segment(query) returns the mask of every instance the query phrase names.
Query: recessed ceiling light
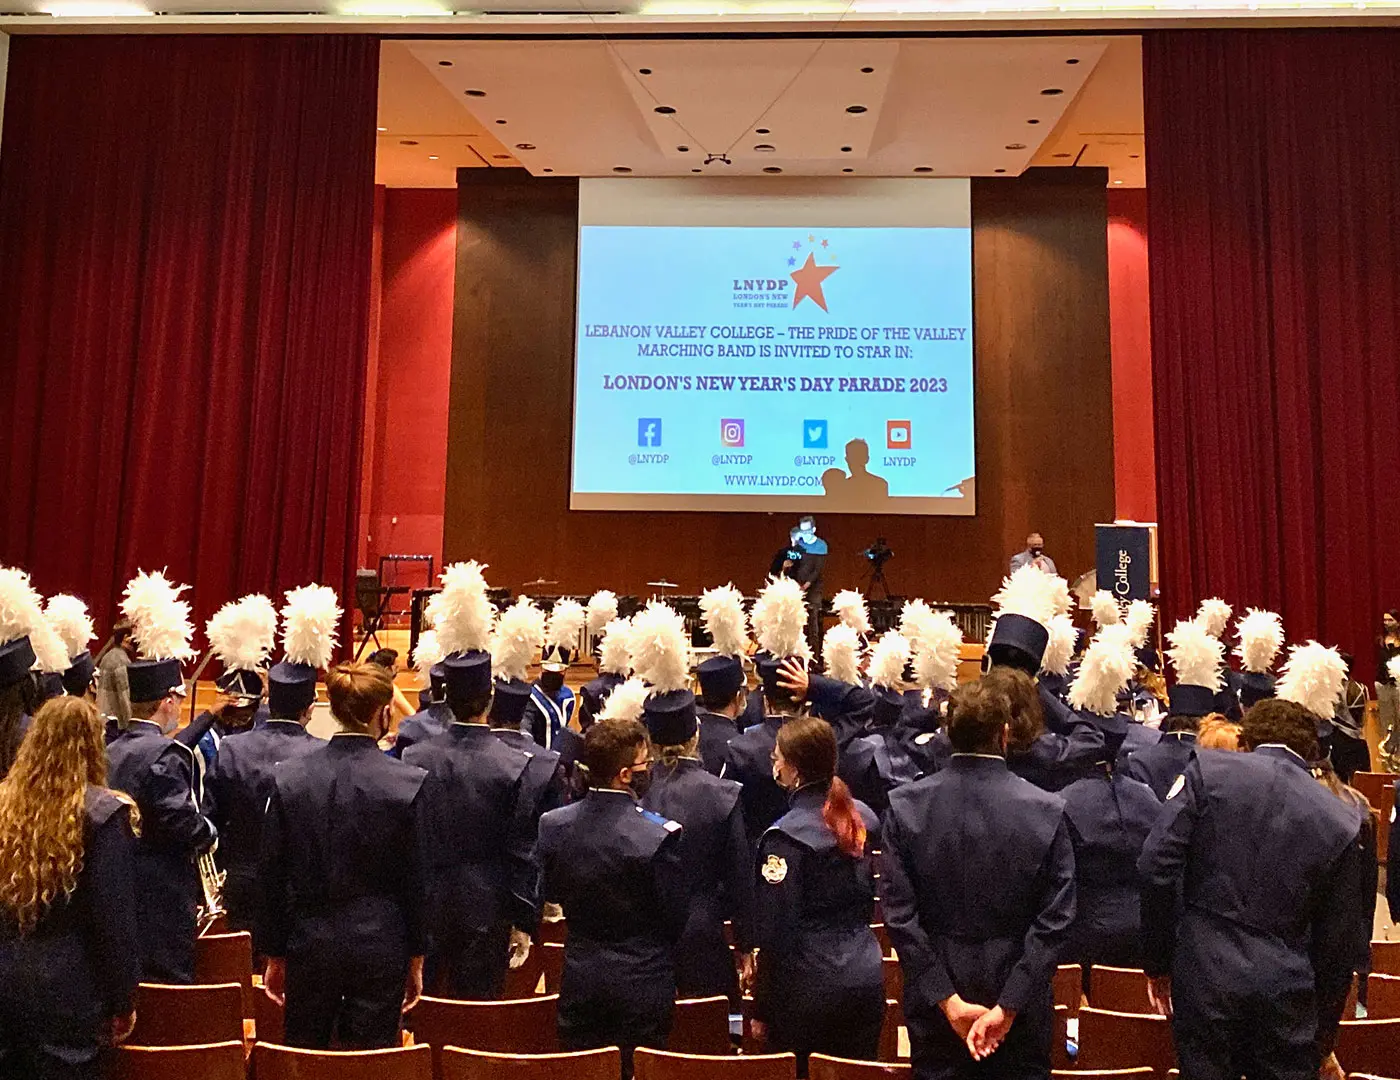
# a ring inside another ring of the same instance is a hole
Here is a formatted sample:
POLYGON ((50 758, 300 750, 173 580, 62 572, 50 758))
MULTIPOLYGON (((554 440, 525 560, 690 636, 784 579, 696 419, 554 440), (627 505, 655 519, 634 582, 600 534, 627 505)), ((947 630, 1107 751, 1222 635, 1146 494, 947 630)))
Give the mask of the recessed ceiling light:
POLYGON ((701 173, 703 169, 697 168, 692 168, 692 173, 701 173))
POLYGON ((1080 62, 1078 58, 1069 58, 1064 62, 1068 65, 1076 65, 1080 62))
POLYGON ((1033 118, 1026 120, 1027 124, 1032 125, 1038 125, 1041 120, 1033 118))
POLYGON ((676 149, 678 152, 685 153, 689 152, 690 148, 685 145, 678 145, 676 149))
POLYGON ((1139 154, 1131 154, 1129 155, 1130 159, 1139 159, 1141 155, 1139 154))
POLYGON ((652 74, 652 69, 643 67, 638 69, 638 73, 644 76, 648 76, 652 74))
POLYGON ((477 98, 483 98, 487 96, 485 91, 478 89, 468 89, 464 92, 466 96, 477 98))
POLYGON ((759 135, 765 135, 770 134, 770 129, 765 127, 763 128, 756 128, 755 133, 759 135))
POLYGON ((1060 88, 1045 88, 1040 93, 1044 96, 1054 96, 1061 95, 1064 91, 1060 88))
POLYGON ((852 152, 853 148, 849 146, 842 146, 839 150, 843 153, 848 153, 852 152))
POLYGON ((449 60, 441 60, 437 62, 439 66, 448 67, 453 67, 453 62, 449 60))
POLYGON ((672 115, 677 111, 674 107, 663 105, 654 107, 654 112, 663 115, 672 115))
POLYGON ((536 149, 535 144, 525 143, 516 143, 514 147, 518 150, 527 151, 532 151, 536 149))
POLYGON ((861 73, 869 74, 874 72, 875 68, 868 66, 860 68, 861 73))
POLYGON ((1059 152, 1052 155, 1057 159, 1067 159, 1072 157, 1071 153, 1063 152, 1059 152))
POLYGON ((1116 185, 1121 185, 1124 181, 1120 179, 1116 179, 1112 182, 1116 185))
POLYGON ((510 154, 493 154, 493 159, 498 160, 510 160, 510 154))
POLYGON ((552 173, 554 169, 550 168, 543 168, 542 171, 544 173, 552 173))
POLYGON ((855 169, 848 167, 842 169, 842 173, 853 173, 855 169))
POLYGON ((762 171, 767 174, 778 174, 783 171, 781 167, 773 166, 767 166, 762 171))
POLYGON ((868 111, 866 106, 862 105, 851 105, 846 107, 846 112, 850 114, 862 114, 868 111))
POLYGON ((434 161, 439 160, 439 155, 429 155, 427 160, 434 161))
POLYGON ((494 124, 501 125, 506 125, 508 120, 501 118, 503 119, 496 119, 494 124))
POLYGON ((1006 169, 1002 168, 997 168, 993 171, 998 174, 1002 174, 1006 172, 1006 169))
POLYGON ((1005 149, 1009 151, 1017 151, 1026 149, 1026 144, 1020 143, 1013 143, 1005 145, 1005 149))
POLYGON ((388 131, 388 128, 384 126, 378 126, 377 131, 382 133, 388 131))
POLYGON ((631 167, 621 166, 615 166, 612 170, 613 172, 623 174, 631 173, 632 171, 631 167))
POLYGON ((930 173, 934 170, 931 167, 925 166, 914 167, 913 171, 916 173, 930 173))
POLYGON ((765 143, 755 144, 753 148, 755 152, 766 153, 773 153, 776 149, 774 145, 765 143))
POLYGON ((414 146, 419 145, 418 140, 400 140, 400 145, 407 146, 414 146))

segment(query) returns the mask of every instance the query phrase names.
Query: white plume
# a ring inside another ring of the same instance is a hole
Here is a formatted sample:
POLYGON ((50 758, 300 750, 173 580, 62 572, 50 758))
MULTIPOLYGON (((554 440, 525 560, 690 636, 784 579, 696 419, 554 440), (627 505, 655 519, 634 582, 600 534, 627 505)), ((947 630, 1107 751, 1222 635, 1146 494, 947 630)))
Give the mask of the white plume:
POLYGON ((1342 697, 1347 677, 1347 668, 1337 649, 1324 646, 1314 640, 1305 644, 1292 647, 1280 673, 1276 686, 1276 697, 1298 704, 1318 717, 1331 718, 1337 701, 1342 697))
POLYGON ((421 674, 427 674, 432 667, 442 661, 445 656, 436 630, 432 629, 421 630, 411 658, 413 665, 421 674))
POLYGON ((858 630, 844 622, 839 622, 825 632, 822 649, 826 675, 848 684, 858 684, 860 677, 860 642, 858 630))
POLYGON ((598 672, 626 675, 631 673, 630 651, 631 647, 631 619, 614 619, 607 623, 602 629, 599 649, 598 672))
POLYGON ((924 639, 913 643, 913 663, 916 683, 923 689, 936 688, 951 691, 957 684, 957 672, 961 653, 962 635, 950 612, 936 612, 927 625, 924 639))
POLYGON ((832 607, 840 623, 851 628, 861 635, 870 634, 871 628, 866 599, 858 590, 839 590, 832 598, 832 607))
POLYGON ((47 674, 61 674, 67 670, 71 661, 63 641, 55 629, 46 621, 41 621, 30 634, 30 645, 36 656, 34 670, 47 674))
POLYGON ((251 594, 222 606, 206 624, 206 635, 213 653, 228 671, 258 671, 264 667, 275 645, 277 625, 277 613, 270 599, 262 594, 251 594))
POLYGON ((31 634, 44 621, 40 594, 31 586, 29 574, 16 568, 0 567, 0 644, 5 644, 31 634))
POLYGON ((810 658, 811 653, 805 636, 807 613, 804 595, 798 583, 789 577, 771 578, 755 600, 751 614, 751 622, 758 645, 775 658, 799 657, 805 660, 810 658))
POLYGON ((1053 604, 1054 614, 1071 615, 1074 609, 1074 598, 1071 592, 1069 582, 1064 578, 1057 575, 1043 575, 1050 578, 1051 583, 1049 591, 1053 604))
POLYGON ((597 718, 599 722, 620 720, 627 721, 637 721, 641 719, 645 702, 651 690, 641 678, 633 676, 617 687, 609 694, 597 718))
POLYGON ((1072 619, 1067 614, 1057 614, 1051 620, 1048 626, 1048 641, 1042 657, 1041 670, 1047 673, 1062 676, 1067 674, 1077 640, 1077 631, 1072 619))
POLYGON ((489 648, 495 609, 488 597, 488 586, 484 576, 485 565, 472 560, 447 565, 440 576, 441 589, 430 598, 427 607, 445 655, 485 650, 489 648))
POLYGON ((1029 564, 1022 567, 1003 580, 1001 587, 993 596, 992 600, 997 609, 996 615, 1015 614, 1029 618, 1044 625, 1057 613, 1060 603, 1058 579, 1039 570, 1029 564))
POLYGON ((937 616, 924 600, 915 598, 907 601, 902 606, 898 628, 900 633, 909 641, 911 650, 916 649, 934 633, 933 624, 937 616))
POLYGON ((872 648, 868 668, 868 674, 872 685, 890 689, 898 689, 902 686, 904 670, 910 659, 911 649, 909 640, 897 631, 891 630, 882 635, 872 648))
POLYGON ((1212 637, 1221 638, 1230 620, 1232 613, 1232 607, 1220 598, 1209 598, 1201 602, 1196 617, 1196 621, 1202 624, 1212 637))
POLYGON ((527 597, 522 596, 500 614, 491 641, 493 668, 497 676, 507 679, 525 680, 527 671, 544 639, 546 621, 544 613, 527 597))
POLYGON ((1136 670, 1137 665, 1128 627, 1123 623, 1103 627, 1089 643, 1068 693, 1070 707, 1105 716, 1112 715, 1117 709, 1117 694, 1129 681, 1136 670))
POLYGON ((747 651, 748 637, 748 619, 743 607, 742 593, 731 584, 704 591, 699 598, 699 606, 706 631, 711 635, 717 654, 725 656, 741 656, 747 651))
POLYGON ((190 619, 190 604, 178 598, 187 586, 176 586, 166 579, 163 572, 147 573, 140 572, 126 585, 120 609, 132 624, 132 635, 140 655, 147 660, 177 659, 183 661, 196 655, 189 645, 195 631, 190 619))
POLYGON ((577 648, 579 637, 585 625, 587 616, 584 608, 578 601, 568 598, 561 598, 556 600, 549 614, 546 629, 546 646, 551 647, 563 647, 572 651, 577 648))
POLYGON ((1387 662, 1387 671, 1393 681, 1400 682, 1400 655, 1392 658, 1387 662))
POLYGON ((1178 621, 1172 631, 1165 636, 1169 646, 1165 652, 1175 672, 1177 683, 1204 687, 1217 692, 1224 686, 1220 670, 1224 659, 1224 644, 1211 634, 1200 620, 1178 621))
POLYGON ((1236 622, 1240 643, 1235 652, 1246 672, 1265 673, 1269 671, 1283 646, 1285 638, 1280 616, 1273 612, 1252 608, 1236 622))
POLYGON ((601 632, 603 627, 617 618, 619 609, 618 598, 614 592, 604 589, 596 592, 589 598, 586 611, 586 629, 591 636, 601 632))
POLYGON ((685 689, 688 685, 691 654, 690 640, 682 616, 662 601, 652 600, 632 618, 630 637, 631 663, 636 674, 645 681, 656 694, 685 689))
POLYGON ((44 610, 45 619, 62 640, 70 659, 86 651, 88 645, 95 637, 94 623, 84 602, 75 596, 64 594, 57 594, 48 598, 44 610))
POLYGON ((1137 599, 1129 603, 1124 621, 1129 629, 1130 643, 1135 650, 1143 647, 1147 642, 1156 614, 1154 605, 1144 599, 1137 599))
POLYGON ((1094 621, 1100 628, 1120 623, 1122 619, 1122 611, 1115 596, 1108 590, 1100 589, 1091 597, 1091 615, 1094 621))
POLYGON ((321 671, 329 666, 336 646, 338 629, 343 613, 333 588, 325 585, 310 584, 287 591, 285 604, 282 610, 284 658, 287 662, 306 665, 321 671))

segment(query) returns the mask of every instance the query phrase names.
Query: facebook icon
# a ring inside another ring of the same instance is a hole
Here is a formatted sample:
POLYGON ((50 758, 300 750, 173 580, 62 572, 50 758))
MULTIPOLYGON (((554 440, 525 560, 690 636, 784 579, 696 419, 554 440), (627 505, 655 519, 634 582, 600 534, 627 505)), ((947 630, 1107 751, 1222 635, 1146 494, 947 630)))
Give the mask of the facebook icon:
POLYGON ((658 418, 639 418, 638 423, 638 447, 660 447, 662 443, 662 420, 658 418))

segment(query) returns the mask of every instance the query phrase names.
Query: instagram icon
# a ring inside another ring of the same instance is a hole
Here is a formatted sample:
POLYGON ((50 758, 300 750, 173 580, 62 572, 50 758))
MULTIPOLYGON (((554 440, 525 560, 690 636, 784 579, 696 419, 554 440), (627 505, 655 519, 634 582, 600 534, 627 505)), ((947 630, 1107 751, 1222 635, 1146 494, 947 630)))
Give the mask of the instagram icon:
POLYGON ((726 447, 743 447, 745 443, 745 421, 741 419, 722 419, 720 423, 721 444, 726 447))

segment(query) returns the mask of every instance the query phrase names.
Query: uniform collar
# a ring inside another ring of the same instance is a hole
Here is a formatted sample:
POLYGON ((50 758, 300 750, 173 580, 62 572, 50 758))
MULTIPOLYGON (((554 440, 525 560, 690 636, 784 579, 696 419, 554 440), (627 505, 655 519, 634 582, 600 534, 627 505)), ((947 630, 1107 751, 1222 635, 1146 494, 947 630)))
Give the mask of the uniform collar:
POLYGON ((822 781, 802 785, 789 794, 789 803, 792 808, 820 807, 825 803, 830 787, 830 781, 822 781))
MULTIPOLYGON (((131 732, 136 725, 144 725, 149 728, 153 732, 164 737, 165 733, 157 722, 147 719, 132 718, 128 723, 128 732, 131 732)), ((148 734, 151 732, 136 732, 148 734)))
POLYGON ((954 752, 949 759, 949 767, 969 771, 1004 771, 1007 767, 1006 759, 1000 755, 979 753, 954 752))
POLYGON ((378 742, 373 736, 366 733, 338 731, 332 734, 328 742, 330 748, 351 753, 371 751, 378 752, 378 742))
POLYGON ((305 730, 304 726, 298 721, 284 718, 270 718, 266 721, 264 726, 270 726, 274 724, 281 725, 286 725, 299 730, 305 730))
POLYGON ((1270 757, 1287 761, 1305 770, 1311 769, 1308 762, 1293 750, 1282 743, 1273 743, 1269 744, 1263 744, 1255 748, 1255 753, 1262 753, 1270 757))
POLYGON ((610 788, 591 788, 586 796, 588 800, 595 801, 604 805, 639 805, 634 794, 630 791, 610 788))
POLYGON ((1182 742, 1193 743, 1197 742, 1198 733, 1189 731, 1175 731, 1162 734, 1162 739, 1175 739, 1182 742))

